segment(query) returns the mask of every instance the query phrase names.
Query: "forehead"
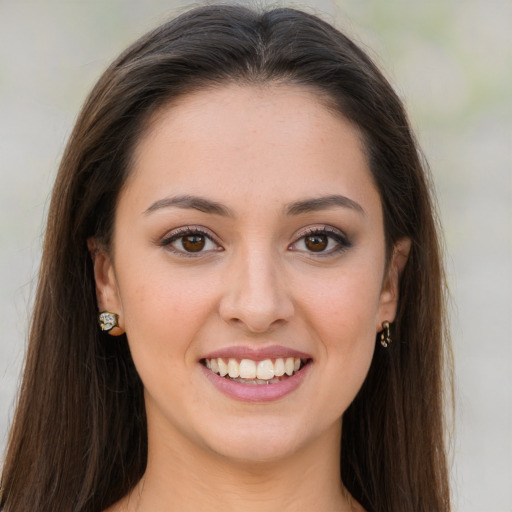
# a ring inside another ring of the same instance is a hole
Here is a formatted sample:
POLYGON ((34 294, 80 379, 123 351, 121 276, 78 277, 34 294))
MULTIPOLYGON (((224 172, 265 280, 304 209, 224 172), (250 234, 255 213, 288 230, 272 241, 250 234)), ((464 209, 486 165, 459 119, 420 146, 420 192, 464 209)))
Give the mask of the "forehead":
POLYGON ((353 196, 359 202, 380 202, 369 169, 360 133, 350 122, 327 107, 327 102, 312 90, 292 85, 245 86, 232 84, 187 95, 161 109, 151 120, 134 153, 131 175, 124 192, 136 187, 138 197, 185 194, 206 195, 223 203, 227 197, 242 206, 267 201, 273 203, 294 201, 300 196, 324 195, 335 192, 353 196))

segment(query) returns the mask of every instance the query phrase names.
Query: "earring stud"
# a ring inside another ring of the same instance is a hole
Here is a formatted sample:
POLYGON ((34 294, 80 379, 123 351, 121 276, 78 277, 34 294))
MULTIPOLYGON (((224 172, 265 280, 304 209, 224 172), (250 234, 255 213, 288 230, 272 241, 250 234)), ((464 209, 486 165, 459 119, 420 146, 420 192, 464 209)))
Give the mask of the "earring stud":
POLYGON ((390 333, 390 324, 387 320, 382 323, 382 330, 380 334, 380 341, 381 345, 385 348, 389 347, 388 346, 392 341, 390 333))
POLYGON ((98 321, 101 331, 107 332, 118 326, 118 315, 107 311, 105 311, 98 314, 98 321))

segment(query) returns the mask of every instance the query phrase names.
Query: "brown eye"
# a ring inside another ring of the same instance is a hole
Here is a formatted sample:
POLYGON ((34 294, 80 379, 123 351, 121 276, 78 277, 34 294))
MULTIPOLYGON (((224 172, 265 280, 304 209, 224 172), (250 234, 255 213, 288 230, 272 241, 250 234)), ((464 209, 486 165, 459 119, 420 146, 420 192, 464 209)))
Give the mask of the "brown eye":
POLYGON ((304 242, 307 249, 313 252, 319 252, 323 251, 327 248, 329 240, 327 235, 320 234, 316 234, 314 235, 310 235, 305 237, 304 242))
POLYGON ((214 252, 221 251, 224 249, 214 241, 213 237, 201 230, 189 227, 178 229, 162 240, 158 244, 178 256, 198 257, 205 256, 214 252))
POLYGON ((342 231, 336 228, 328 226, 324 226, 321 228, 311 228, 302 236, 289 246, 289 250, 296 251, 316 258, 334 256, 338 255, 352 247, 352 243, 342 231))
POLYGON ((184 250, 188 252, 198 252, 203 250, 206 244, 205 236, 197 234, 189 235, 181 237, 181 243, 184 250))

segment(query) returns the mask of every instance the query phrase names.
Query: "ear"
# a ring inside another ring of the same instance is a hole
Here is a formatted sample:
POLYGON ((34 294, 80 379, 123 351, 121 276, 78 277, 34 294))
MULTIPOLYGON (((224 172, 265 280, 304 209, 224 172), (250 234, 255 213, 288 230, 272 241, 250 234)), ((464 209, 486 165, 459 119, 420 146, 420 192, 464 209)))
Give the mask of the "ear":
POLYGON ((392 323, 396 317, 399 295, 399 281, 408 259, 411 245, 411 240, 408 238, 402 238, 395 243, 392 256, 388 266, 381 291, 377 330, 379 332, 382 328, 382 323, 386 321, 392 323))
POLYGON ((124 333, 123 323, 124 325, 122 306, 115 271, 110 255, 107 250, 103 247, 92 237, 87 240, 88 247, 93 263, 95 284, 96 286, 96 295, 99 312, 107 311, 118 315, 118 319, 119 327, 115 327, 107 333, 116 336, 124 333))

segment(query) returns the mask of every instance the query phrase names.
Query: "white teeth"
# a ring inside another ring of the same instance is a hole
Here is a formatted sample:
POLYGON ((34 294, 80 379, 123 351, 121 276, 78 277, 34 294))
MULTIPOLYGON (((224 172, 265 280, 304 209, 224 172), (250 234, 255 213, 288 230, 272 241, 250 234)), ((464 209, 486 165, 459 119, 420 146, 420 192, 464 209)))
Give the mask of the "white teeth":
POLYGON ((229 358, 227 362, 222 358, 209 359, 205 359, 205 366, 213 372, 218 374, 223 377, 227 376, 231 379, 249 384, 274 383, 279 381, 278 377, 286 376, 291 376, 301 368, 302 362, 300 358, 289 357, 287 358, 278 358, 274 361, 270 359, 266 359, 261 361, 256 361, 248 359, 243 359, 239 362, 233 358, 229 358))
POLYGON ((228 369, 227 365, 222 358, 218 358, 217 361, 218 365, 219 375, 223 377, 227 375, 228 371, 228 369))
POLYGON ((289 376, 291 376, 293 374, 295 365, 294 360, 294 358, 290 357, 286 359, 285 364, 285 373, 289 376))
POLYGON ((229 377, 234 378, 238 378, 240 374, 240 371, 238 362, 234 359, 229 359, 227 367, 228 367, 228 373, 229 377))
POLYGON ((278 358, 275 363, 274 368, 274 375, 277 377, 283 376, 285 373, 285 366, 284 361, 282 358, 278 358))
POLYGON ((239 374, 241 378, 246 379, 255 379, 257 375, 256 364, 254 361, 247 359, 243 359, 240 363, 239 370, 239 374))
POLYGON ((260 361, 257 366, 257 378, 263 380, 269 380, 273 378, 275 374, 273 362, 269 359, 265 359, 267 360, 260 361))

